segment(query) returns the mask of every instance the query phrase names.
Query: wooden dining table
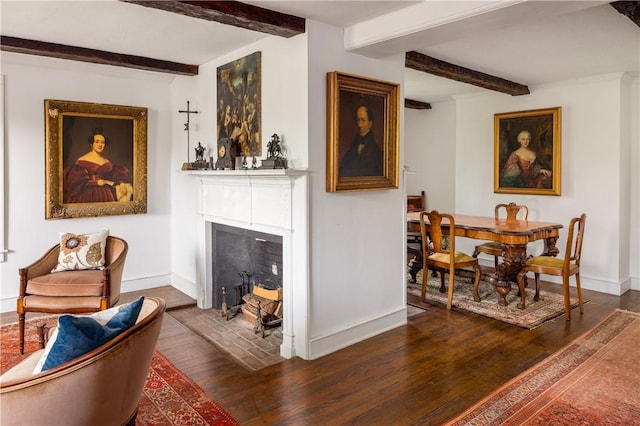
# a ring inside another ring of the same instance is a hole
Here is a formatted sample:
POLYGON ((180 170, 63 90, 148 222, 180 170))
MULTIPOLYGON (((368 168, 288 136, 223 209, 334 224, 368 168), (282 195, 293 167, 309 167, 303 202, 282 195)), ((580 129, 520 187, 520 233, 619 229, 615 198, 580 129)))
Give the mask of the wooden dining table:
MULTIPOLYGON (((527 244, 539 240, 544 240, 544 249, 542 255, 557 256, 559 252, 556 244, 562 224, 550 222, 498 219, 492 216, 481 216, 458 214, 453 214, 457 236, 481 240, 496 241, 502 243, 502 260, 494 271, 483 273, 483 279, 492 283, 499 295, 498 303, 503 306, 507 305, 506 297, 511 288, 511 282, 517 282, 516 276, 522 269, 527 259, 527 244)), ((420 212, 411 212, 406 214, 408 231, 420 232, 420 212)), ((526 292, 523 284, 519 289, 521 299, 517 306, 520 310, 525 308, 526 292)), ((428 230, 428 219, 425 215, 425 221, 428 230)), ((443 226, 445 233, 447 227, 444 223, 443 226)))

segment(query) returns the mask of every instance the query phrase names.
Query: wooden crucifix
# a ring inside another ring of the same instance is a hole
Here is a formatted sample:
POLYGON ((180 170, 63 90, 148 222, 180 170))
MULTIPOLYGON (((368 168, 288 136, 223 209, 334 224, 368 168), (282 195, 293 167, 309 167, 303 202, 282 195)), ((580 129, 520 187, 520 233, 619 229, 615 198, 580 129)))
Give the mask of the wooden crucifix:
POLYGON ((184 122, 184 129, 187 133, 187 161, 190 162, 189 160, 190 146, 189 136, 190 132, 190 114, 198 114, 198 111, 194 111, 190 110, 190 103, 191 102, 187 101, 187 109, 185 110, 180 110, 177 112, 182 113, 186 113, 187 115, 187 119, 185 124, 184 122))

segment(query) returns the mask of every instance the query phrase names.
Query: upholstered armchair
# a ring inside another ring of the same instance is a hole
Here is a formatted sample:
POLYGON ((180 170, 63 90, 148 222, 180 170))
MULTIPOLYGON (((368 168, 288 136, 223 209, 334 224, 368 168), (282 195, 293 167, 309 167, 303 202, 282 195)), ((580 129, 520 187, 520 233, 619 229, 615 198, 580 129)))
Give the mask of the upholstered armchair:
POLYGON ((166 301, 159 298, 149 297, 144 300, 135 325, 90 352, 38 374, 32 373, 42 355, 44 349, 35 352, 0 377, 0 424, 7 425, 125 425, 134 425, 138 409, 138 403, 143 390, 157 340, 160 333, 166 301))
POLYGON ((20 353, 24 352, 24 335, 25 317, 27 312, 57 313, 89 313, 104 310, 114 305, 119 301, 123 271, 128 248, 127 242, 118 237, 108 236, 106 241, 104 269, 72 270, 51 273, 58 263, 60 248, 60 244, 53 246, 42 257, 32 264, 19 270, 20 282, 20 289, 17 301, 17 309, 19 324, 20 353))

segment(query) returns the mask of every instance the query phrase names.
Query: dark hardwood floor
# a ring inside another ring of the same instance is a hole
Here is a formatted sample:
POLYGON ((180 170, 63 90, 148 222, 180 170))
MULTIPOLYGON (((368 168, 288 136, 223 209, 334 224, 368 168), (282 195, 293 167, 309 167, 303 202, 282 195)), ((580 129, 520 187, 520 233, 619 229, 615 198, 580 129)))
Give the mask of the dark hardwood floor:
MULTIPOLYGON (((584 290, 584 297, 589 300, 582 316, 574 308, 570 323, 560 317, 532 330, 527 330, 469 313, 427 305, 424 312, 409 318, 408 324, 311 362, 295 358, 255 372, 245 370, 222 352, 187 329, 169 315, 165 316, 157 348, 244 425, 437 425, 456 415, 521 372, 542 360, 591 328, 617 308, 640 312, 640 291, 630 291, 620 297, 584 290)), ((169 306, 186 303, 180 293, 168 287, 147 292, 170 300, 169 306)), ((543 291, 558 291, 559 286, 543 283, 543 291)), ((138 293, 129 293, 126 298, 131 298, 138 293)))
MULTIPOLYGON (((167 315, 158 345, 159 350, 204 388, 206 392, 244 425, 337 425, 341 424, 382 425, 437 425, 454 416, 516 375, 545 358, 591 328, 617 308, 640 312, 640 292, 631 291, 620 297, 594 292, 582 291, 588 300, 583 317, 574 308, 571 322, 566 322, 562 316, 533 330, 525 330, 476 315, 427 305, 424 313, 411 317, 407 325, 393 330, 314 361, 306 361, 295 358, 256 372, 246 371, 167 315)), ((559 286, 548 284, 542 289, 556 292, 559 286)))

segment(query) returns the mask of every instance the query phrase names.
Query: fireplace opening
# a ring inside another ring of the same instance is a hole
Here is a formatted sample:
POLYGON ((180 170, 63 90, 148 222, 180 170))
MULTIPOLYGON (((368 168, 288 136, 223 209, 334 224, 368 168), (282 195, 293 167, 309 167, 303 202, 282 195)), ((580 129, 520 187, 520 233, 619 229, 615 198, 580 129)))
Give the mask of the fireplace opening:
POLYGON ((213 223, 211 228, 212 236, 212 281, 213 285, 212 298, 213 308, 220 309, 225 298, 228 307, 242 304, 242 296, 252 292, 255 285, 272 290, 282 288, 282 261, 283 253, 281 236, 220 224, 213 223), (223 295, 222 287, 226 288, 226 296, 223 295))

